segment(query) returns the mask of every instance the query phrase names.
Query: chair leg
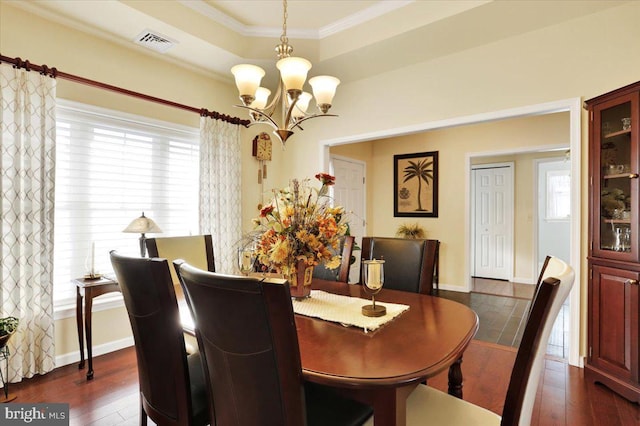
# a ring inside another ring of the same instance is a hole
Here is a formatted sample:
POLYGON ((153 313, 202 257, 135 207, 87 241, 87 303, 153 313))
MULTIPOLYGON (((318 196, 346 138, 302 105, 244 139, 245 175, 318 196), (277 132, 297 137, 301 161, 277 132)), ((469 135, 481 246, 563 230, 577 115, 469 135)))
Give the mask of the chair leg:
POLYGON ((140 402, 140 426, 147 426, 147 416, 145 411, 144 410, 143 405, 141 400, 140 402))

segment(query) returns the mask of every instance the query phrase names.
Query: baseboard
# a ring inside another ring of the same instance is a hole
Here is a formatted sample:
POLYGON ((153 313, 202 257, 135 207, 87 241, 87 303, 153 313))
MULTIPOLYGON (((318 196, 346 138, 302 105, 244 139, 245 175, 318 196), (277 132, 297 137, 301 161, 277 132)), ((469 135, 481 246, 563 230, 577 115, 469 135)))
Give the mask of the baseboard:
POLYGON ((441 290, 457 292, 469 293, 471 291, 469 291, 463 287, 455 285, 446 284, 442 283, 439 283, 438 287, 440 291, 441 290))
MULTIPOLYGON (((122 339, 109 342, 99 345, 93 345, 93 356, 94 358, 98 356, 129 347, 134 345, 133 336, 122 339)), ((56 367, 77 363, 80 361, 80 355, 78 351, 73 352, 56 356, 56 367)))
POLYGON ((530 285, 536 284, 536 279, 531 278, 527 278, 513 277, 513 278, 512 282, 520 284, 532 284, 530 285))

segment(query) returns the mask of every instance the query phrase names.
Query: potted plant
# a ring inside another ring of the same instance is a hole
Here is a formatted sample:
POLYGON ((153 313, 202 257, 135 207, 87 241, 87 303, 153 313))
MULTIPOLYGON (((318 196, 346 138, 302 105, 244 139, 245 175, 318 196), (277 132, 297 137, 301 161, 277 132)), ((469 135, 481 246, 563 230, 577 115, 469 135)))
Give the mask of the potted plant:
POLYGON ((409 239, 424 239, 426 236, 426 232, 419 224, 415 223, 416 224, 403 224, 399 226, 396 232, 396 236, 409 239))
POLYGON ((9 316, 11 317, 0 318, 0 348, 3 348, 6 344, 11 336, 14 334, 17 329, 19 322, 17 318, 9 316))

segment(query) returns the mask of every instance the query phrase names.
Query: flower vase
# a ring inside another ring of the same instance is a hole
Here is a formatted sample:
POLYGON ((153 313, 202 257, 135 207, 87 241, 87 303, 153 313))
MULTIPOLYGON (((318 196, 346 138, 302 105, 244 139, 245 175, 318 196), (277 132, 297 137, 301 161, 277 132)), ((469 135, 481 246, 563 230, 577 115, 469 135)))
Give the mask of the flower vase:
POLYGON ((296 266, 294 272, 289 275, 287 279, 288 279, 290 286, 290 292, 292 297, 298 299, 303 299, 309 297, 311 292, 311 285, 314 265, 308 266, 304 260, 300 260, 296 262, 296 266))

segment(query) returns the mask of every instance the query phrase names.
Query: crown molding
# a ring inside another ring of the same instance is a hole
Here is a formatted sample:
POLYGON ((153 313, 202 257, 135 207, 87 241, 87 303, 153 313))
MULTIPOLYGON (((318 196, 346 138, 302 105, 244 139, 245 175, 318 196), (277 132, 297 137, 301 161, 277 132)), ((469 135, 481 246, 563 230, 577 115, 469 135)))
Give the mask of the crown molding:
MULTIPOLYGON (((379 2, 375 5, 320 28, 319 30, 304 30, 292 28, 287 28, 287 35, 292 38, 318 40, 341 32, 374 19, 415 2, 415 0, 384 0, 379 2)), ((183 5, 199 13, 237 33, 243 36, 252 37, 279 38, 283 30, 279 27, 251 26, 245 25, 235 19, 212 6, 200 0, 177 0, 183 5)))

